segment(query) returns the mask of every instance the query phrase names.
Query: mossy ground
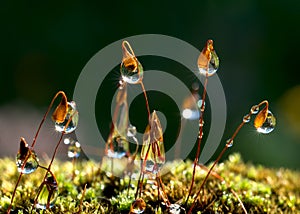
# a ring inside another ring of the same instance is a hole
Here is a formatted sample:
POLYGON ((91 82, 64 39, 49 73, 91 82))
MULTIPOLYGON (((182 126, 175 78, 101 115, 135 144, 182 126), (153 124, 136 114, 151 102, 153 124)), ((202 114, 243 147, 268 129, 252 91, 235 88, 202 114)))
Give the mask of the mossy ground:
MULTIPOLYGON (((249 213, 300 213, 300 173, 286 169, 272 169, 243 163, 239 154, 230 155, 228 160, 216 166, 215 171, 223 177, 226 182, 222 182, 214 177, 211 176, 206 184, 193 213, 243 213, 242 209, 236 197, 231 193, 230 188, 234 190, 239 196, 248 212, 249 213)), ((56 159, 52 168, 56 176, 59 187, 59 194, 54 206, 50 210, 44 211, 32 209, 32 201, 46 171, 40 169, 29 175, 24 175, 18 189, 13 205, 13 211, 10 213, 31 213, 77 213, 81 208, 81 213, 129 213, 130 205, 134 199, 135 187, 136 181, 132 181, 130 189, 127 188, 129 180, 127 176, 123 179, 114 178, 110 178, 103 172, 99 170, 99 164, 91 161, 85 161, 77 165, 78 171, 72 180, 72 169, 73 167, 71 162, 61 162, 56 159), (82 197, 83 189, 86 184, 86 191, 84 197, 82 197)), ((179 161, 167 163, 164 169, 162 179, 165 186, 165 190, 171 203, 183 203, 187 194, 192 175, 192 162, 188 161, 179 161)), ((0 184, 1 188, 0 193, 0 213, 4 213, 10 202, 10 198, 17 180, 19 174, 17 170, 13 159, 0 159, 0 169, 1 177, 0 184)), ((158 209, 157 196, 157 192, 151 183, 146 183, 144 189, 143 197, 147 204, 147 208, 145 213, 154 213, 156 212, 167 213, 162 206, 158 209)), ((208 171, 199 168, 196 175, 194 194, 208 171)), ((190 206, 191 200, 189 200, 186 209, 190 206)))

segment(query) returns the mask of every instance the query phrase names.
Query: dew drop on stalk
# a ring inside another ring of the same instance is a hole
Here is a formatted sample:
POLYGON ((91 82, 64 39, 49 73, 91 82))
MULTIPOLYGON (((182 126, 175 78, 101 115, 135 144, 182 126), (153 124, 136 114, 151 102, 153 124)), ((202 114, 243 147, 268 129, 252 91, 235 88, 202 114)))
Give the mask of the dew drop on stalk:
POLYGON ((199 122, 199 127, 203 127, 204 125, 204 120, 203 120, 199 122))
POLYGON ((253 106, 250 111, 251 111, 251 114, 257 114, 259 110, 259 106, 253 106))
POLYGON ((203 49, 200 54, 198 58, 198 67, 200 74, 206 76, 211 76, 216 73, 216 72, 219 67, 219 59, 214 49, 212 40, 208 40, 205 47, 203 49))
POLYGON ((141 198, 136 199, 131 205, 130 212, 130 213, 135 214, 140 214, 144 212, 146 208, 146 204, 144 200, 141 198))
POLYGON ((60 132, 64 132, 63 131, 67 134, 71 133, 72 132, 77 128, 78 122, 79 117, 78 112, 76 109, 76 103, 73 101, 69 102, 68 101, 67 115, 66 113, 65 119, 63 122, 59 123, 60 122, 55 122, 55 127, 56 131, 60 132), (68 125, 65 129, 65 127, 67 124, 68 122, 68 125))
MULTIPOLYGON (((276 119, 270 110, 268 110, 266 116, 265 121, 263 123, 259 124, 254 122, 254 125, 258 132, 260 133, 267 134, 273 131, 276 125, 276 119)), ((259 115, 260 114, 256 115, 259 116, 259 115)))
POLYGON ((233 140, 229 139, 226 141, 226 147, 230 148, 231 147, 233 146, 233 140))
POLYGON ((106 150, 106 155, 111 158, 119 158, 119 159, 125 156, 126 155, 129 148, 129 144, 127 140, 128 128, 128 122, 129 118, 128 114, 127 93, 127 88, 125 82, 118 90, 116 100, 116 106, 115 111, 113 117, 113 125, 110 136, 109 137, 107 141, 106 150))
POLYGON ((24 138, 21 138, 19 151, 16 158, 16 164, 19 172, 21 172, 25 174, 29 174, 35 171, 37 168, 39 164, 38 163, 38 159, 34 150, 29 148, 24 138), (23 165, 25 160, 26 160, 26 163, 23 168, 23 165))
POLYGON ((202 105, 202 103, 204 108, 205 108, 205 101, 204 104, 203 103, 203 100, 201 99, 197 101, 197 105, 199 109, 200 108, 201 110, 202 105))
POLYGON ((36 208, 41 209, 48 209, 53 207, 58 195, 58 186, 57 181, 55 177, 52 173, 48 172, 46 177, 40 188, 40 193, 37 199, 36 208))
POLYGON ((243 122, 246 123, 248 123, 249 122, 251 118, 250 115, 245 115, 243 118, 243 122))
POLYGON ((141 82, 143 77, 143 68, 141 64, 135 56, 135 55, 130 45, 127 41, 124 41, 122 44, 123 56, 122 62, 120 68, 121 75, 123 80, 128 83, 131 84, 137 84, 141 82))

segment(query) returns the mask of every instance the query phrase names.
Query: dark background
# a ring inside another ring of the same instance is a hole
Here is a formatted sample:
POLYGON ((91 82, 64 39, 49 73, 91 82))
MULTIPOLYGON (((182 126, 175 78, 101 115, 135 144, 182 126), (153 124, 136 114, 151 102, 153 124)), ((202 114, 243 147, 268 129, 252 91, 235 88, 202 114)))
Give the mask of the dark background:
MULTIPOLYGON (((228 118, 224 138, 224 144, 251 106, 265 99, 269 99, 271 111, 276 115, 278 124, 274 132, 267 136, 258 135, 250 125, 244 128, 235 141, 235 145, 227 153, 240 152, 245 160, 274 167, 282 167, 299 168, 300 136, 300 95, 299 66, 299 25, 300 19, 299 10, 300 2, 291 0, 281 1, 240 1, 236 0, 220 1, 154 1, 142 1, 106 2, 60 1, 49 3, 38 1, 23 2, 19 1, 2 1, 0 9, 1 30, 0 83, 1 96, 0 100, 1 156, 12 156, 18 149, 18 138, 23 135, 30 141, 45 109, 54 94, 59 90, 63 90, 71 97, 78 76, 85 65, 94 54, 114 41, 130 36, 141 34, 163 34, 179 38, 201 49, 207 39, 213 38, 221 63, 218 73, 226 94, 228 118)), ((51 130, 50 136, 57 137, 48 123, 44 132, 51 130)), ((149 69, 150 63, 145 62, 145 70, 149 69)), ((160 67, 152 66, 152 68, 163 69, 160 67)), ((171 65, 167 69, 176 68, 171 65)), ((110 123, 107 121, 106 130, 110 123)))

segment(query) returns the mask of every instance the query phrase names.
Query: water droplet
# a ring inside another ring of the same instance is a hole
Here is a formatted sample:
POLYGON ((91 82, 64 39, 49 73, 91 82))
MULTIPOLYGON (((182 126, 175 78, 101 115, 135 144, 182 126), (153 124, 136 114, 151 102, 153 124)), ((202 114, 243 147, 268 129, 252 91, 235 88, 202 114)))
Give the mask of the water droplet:
POLYGON ((53 207, 58 195, 58 188, 57 181, 55 177, 52 173, 48 172, 46 177, 40 188, 40 192, 37 199, 36 208, 41 209, 48 209, 53 207))
POLYGON ((37 168, 39 164, 38 163, 38 159, 34 150, 29 148, 24 138, 21 138, 19 151, 16 158, 16 164, 19 172, 21 172, 25 174, 29 174, 35 171, 37 168), (23 166, 25 159, 26 161, 26 163, 24 167, 23 166))
POLYGON ((201 132, 198 132, 198 138, 201 138, 202 140, 203 136, 203 132, 199 133, 201 132))
POLYGON ((259 110, 259 106, 256 105, 252 107, 250 111, 251 111, 251 114, 257 114, 259 110))
POLYGON ((78 122, 79 117, 78 112, 76 109, 76 103, 73 101, 69 102, 68 103, 68 107, 66 116, 64 121, 61 123, 56 122, 55 125, 55 127, 56 131, 61 132, 65 131, 66 134, 68 134, 72 132, 77 128, 78 122), (70 120, 70 121, 67 127, 65 128, 69 120, 70 120), (70 119, 71 117, 71 120, 70 119))
POLYGON ((226 147, 230 148, 231 147, 233 146, 233 140, 229 139, 226 141, 226 147))
POLYGON ((130 124, 127 130, 127 136, 130 137, 135 137, 137 132, 136 127, 130 124))
MULTIPOLYGON (((80 156, 81 150, 81 146, 79 142, 74 140, 75 139, 69 138, 68 139, 69 143, 68 146, 69 144, 68 149, 68 157, 71 158, 78 158, 80 156)), ((65 142, 67 138, 63 141, 65 142)))
POLYGON ((116 98, 116 106, 114 112, 113 121, 114 131, 116 135, 120 135, 125 137, 127 133, 128 123, 129 118, 128 116, 128 112, 127 93, 127 88, 125 84, 122 89, 120 87, 118 90, 116 98))
MULTIPOLYGON (((157 174, 160 170, 163 165, 163 163, 162 162, 156 163, 154 161, 150 160, 146 160, 145 163, 144 169, 145 171, 150 173, 157 174)), ((143 162, 142 160, 142 164, 144 164, 143 162)))
POLYGON ((276 125, 276 119, 272 113, 268 109, 267 115, 265 120, 260 126, 256 127, 257 131, 260 133, 267 134, 273 131, 276 125))
POLYGON ((172 214, 180 214, 182 209, 183 211, 184 209, 178 204, 171 204, 168 209, 169 209, 169 213, 172 214))
POLYGON ((130 45, 127 41, 122 42, 123 57, 120 69, 121 75, 123 80, 128 83, 131 84, 137 84, 141 82, 143 77, 143 68, 141 64, 137 59, 135 56, 133 51, 130 45), (129 51, 128 49, 129 47, 129 51))
POLYGON ((107 145, 108 146, 107 151, 107 156, 111 158, 117 158, 119 159, 125 156, 127 152, 126 151, 125 147, 128 143, 128 141, 120 136, 116 136, 112 138, 112 142, 107 145))
POLYGON ((161 167, 165 162, 165 153, 163 139, 163 133, 159 118, 158 117, 156 113, 156 111, 154 111, 151 116, 149 122, 149 124, 146 129, 145 133, 143 137, 143 144, 141 152, 141 159, 145 161, 146 161, 146 165, 149 165, 149 167, 146 166, 146 171, 151 172, 156 174, 160 169, 161 167))
MULTIPOLYGON (((201 99, 197 101, 197 105, 199 109, 200 108, 201 109, 203 101, 202 99, 201 99)), ((204 107, 205 109, 205 101, 203 105, 204 107)))
POLYGON ((130 213, 135 214, 140 214, 144 212, 146 208, 146 204, 144 200, 141 198, 136 199, 131 205, 130 212, 130 213))
POLYGON ((199 56, 198 61, 198 67, 200 74, 205 75, 212 76, 217 70, 219 66, 219 59, 214 49, 212 40, 208 40, 205 47, 204 47, 199 56))
POLYGON ((202 121, 199 121, 199 127, 203 127, 204 125, 204 120, 200 120, 202 121))
POLYGON ((245 115, 243 118, 243 122, 246 123, 248 123, 249 122, 251 118, 250 115, 245 115))

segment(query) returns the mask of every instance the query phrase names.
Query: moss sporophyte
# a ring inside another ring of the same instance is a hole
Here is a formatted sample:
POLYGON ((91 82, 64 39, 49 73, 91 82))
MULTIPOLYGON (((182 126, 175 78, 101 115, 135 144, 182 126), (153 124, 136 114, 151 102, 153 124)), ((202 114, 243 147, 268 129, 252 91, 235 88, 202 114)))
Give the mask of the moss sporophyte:
MULTIPOLYGON (((64 92, 60 91, 53 98, 38 128, 30 147, 23 137, 20 141, 20 147, 16 161, 17 167, 12 171, 12 161, 8 159, 1 160, 0 167, 4 178, 1 182, 1 212, 12 213, 167 213, 175 214, 184 213, 228 213, 258 213, 297 212, 300 208, 299 194, 300 184, 300 177, 298 173, 287 170, 272 170, 243 163, 239 154, 231 155, 225 163, 218 163, 227 149, 233 146, 235 138, 242 127, 250 122, 254 115, 254 127, 259 133, 267 134, 273 131, 277 122, 269 107, 269 102, 265 100, 251 107, 248 114, 243 117, 242 121, 233 134, 226 142, 223 149, 213 163, 207 166, 199 164, 199 159, 203 137, 205 103, 209 78, 215 74, 219 67, 219 59, 214 48, 213 41, 208 39, 197 60, 199 74, 205 78, 202 96, 200 97, 197 89, 192 98, 198 98, 197 108, 183 114, 185 118, 199 119, 199 128, 196 153, 193 163, 189 160, 178 160, 170 162, 166 160, 163 131, 159 116, 155 110, 150 108, 149 102, 143 80, 144 75, 143 68, 127 40, 122 43, 123 58, 120 67, 120 79, 112 122, 105 149, 105 155, 100 165, 90 160, 82 158, 84 154, 78 141, 72 136, 67 136, 76 130, 79 118, 75 101, 69 101, 64 92), (129 123, 129 110, 127 100, 127 84, 139 84, 143 93, 148 117, 148 122, 142 140, 142 147, 139 149, 139 140, 136 135, 136 127, 129 123), (52 114, 55 130, 61 133, 53 154, 46 167, 41 164, 34 149, 41 128, 56 101, 61 96, 60 101, 52 114), (58 160, 54 161, 58 149, 62 141, 69 146, 68 157, 72 159, 72 163, 62 163, 58 160), (129 142, 134 142, 135 148, 130 148, 129 142), (176 163, 176 167, 171 166, 176 163), (15 181, 15 185, 10 184, 15 181)), ((189 108, 188 98, 184 104, 189 108)))

